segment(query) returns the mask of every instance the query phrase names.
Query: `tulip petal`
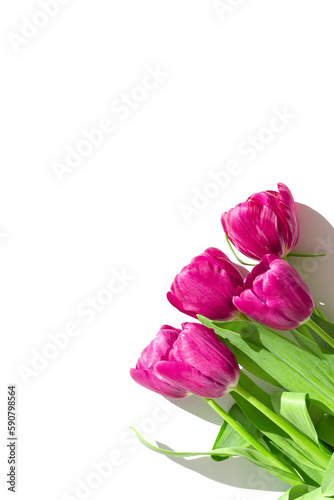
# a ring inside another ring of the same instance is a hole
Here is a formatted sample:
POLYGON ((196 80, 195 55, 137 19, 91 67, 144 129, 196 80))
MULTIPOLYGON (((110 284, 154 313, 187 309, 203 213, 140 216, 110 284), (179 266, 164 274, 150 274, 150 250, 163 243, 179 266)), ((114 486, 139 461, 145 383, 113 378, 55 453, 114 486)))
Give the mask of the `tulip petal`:
POLYGON ((254 259, 262 259, 266 253, 273 253, 279 256, 283 256, 285 251, 286 245, 281 231, 277 223, 277 214, 267 206, 259 204, 254 201, 242 203, 222 215, 222 223, 225 231, 229 239, 234 246, 245 255, 254 259))
POLYGON ((278 192, 272 191, 265 191, 253 194, 249 197, 245 203, 240 203, 234 208, 223 214, 221 220, 224 230, 231 242, 245 255, 251 258, 260 260, 268 253, 272 253, 280 257, 284 257, 297 243, 299 236, 299 222, 296 208, 294 200, 290 191, 284 183, 278 183, 278 192))
POLYGON ((241 312, 254 319, 270 327, 281 330, 289 330, 297 327, 309 318, 314 308, 314 304, 311 291, 295 269, 285 261, 272 254, 268 254, 264 258, 251 272, 244 281, 245 287, 243 291, 238 288, 238 295, 234 297, 233 303, 241 312))
POLYGON ((261 300, 250 290, 246 290, 238 297, 234 297, 233 301, 235 305, 242 313, 271 328, 286 331, 296 328, 301 323, 297 323, 282 315, 280 311, 276 311, 261 302, 261 300))
POLYGON ((296 246, 299 238, 299 220, 295 203, 292 195, 289 189, 286 185, 282 183, 278 183, 278 188, 281 198, 282 202, 280 207, 286 223, 287 250, 287 253, 296 246))
POLYGON ((240 272, 232 262, 219 250, 215 248, 208 248, 204 253, 194 258, 189 265, 185 266, 175 278, 171 287, 171 291, 166 295, 169 302, 182 312, 194 317, 200 314, 214 320, 225 320, 230 319, 237 314, 232 302, 232 297, 237 287, 242 285, 243 277, 240 272))
POLYGON ((134 381, 146 388, 158 393, 166 397, 169 397, 175 399, 179 399, 184 398, 190 395, 188 391, 182 388, 170 383, 166 380, 159 378, 151 372, 147 370, 135 369, 131 368, 130 374, 134 381))
MULTIPOLYGON (((270 254, 266 254, 263 258, 260 262, 260 263, 256 265, 246 277, 244 281, 244 288, 252 288, 253 284, 255 280, 258 276, 262 276, 269 268, 270 270, 270 262, 275 259, 279 259, 276 255, 270 254)), ((235 294, 238 295, 240 294, 235 294)))
POLYGON ((184 306, 182 301, 178 299, 174 293, 175 293, 175 288, 173 284, 171 288, 172 291, 167 293, 167 298, 171 305, 172 305, 179 310, 179 311, 189 315, 195 318, 197 317, 196 312, 192 312, 189 305, 187 309, 185 304, 185 306, 184 306))
POLYGON ((168 359, 169 352, 173 347, 174 342, 176 341, 181 330, 178 330, 168 325, 163 325, 155 337, 146 348, 142 351, 141 356, 138 361, 136 367, 142 369, 146 369, 151 367, 155 365, 155 363, 163 359, 168 359))
POLYGON ((214 398, 220 397, 229 391, 227 387, 216 382, 208 377, 207 377, 188 364, 174 361, 162 361, 156 364, 156 372, 162 377, 174 383, 175 382, 186 390, 203 397, 214 398))

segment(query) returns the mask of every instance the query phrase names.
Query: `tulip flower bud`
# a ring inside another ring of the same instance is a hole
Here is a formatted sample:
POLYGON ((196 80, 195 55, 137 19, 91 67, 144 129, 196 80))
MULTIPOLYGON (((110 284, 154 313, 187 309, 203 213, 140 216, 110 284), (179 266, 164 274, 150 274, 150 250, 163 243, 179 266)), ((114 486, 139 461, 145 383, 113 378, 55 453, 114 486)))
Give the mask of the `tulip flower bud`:
POLYGON ((228 320, 236 317, 238 312, 233 304, 232 299, 238 286, 242 286, 244 277, 248 271, 238 265, 232 263, 224 253, 215 248, 208 248, 204 253, 192 259, 189 265, 185 266, 175 278, 171 286, 171 291, 167 293, 167 298, 172 305, 182 312, 196 318, 198 313, 212 320, 228 320))
POLYGON ((278 183, 278 192, 272 191, 266 191, 254 194, 248 198, 246 202, 238 204, 236 207, 223 214, 221 220, 224 230, 230 241, 239 251, 250 258, 257 260, 261 260, 266 254, 271 253, 283 258, 296 246, 299 236, 299 222, 294 200, 290 191, 283 183, 278 183))
POLYGON ((244 281, 244 287, 238 289, 236 295, 233 299, 234 305, 244 314, 272 328, 285 331, 296 328, 308 320, 311 315, 314 308, 312 293, 309 288, 294 268, 285 261, 272 254, 268 254, 262 260, 246 277, 244 281))
POLYGON ((154 340, 144 349, 135 369, 130 370, 131 377, 141 385, 158 393, 171 398, 183 398, 193 394, 209 398, 218 398, 231 391, 237 385, 240 373, 237 361, 233 353, 219 340, 214 331, 200 324, 192 323, 183 323, 181 331, 167 325, 162 326, 154 340))

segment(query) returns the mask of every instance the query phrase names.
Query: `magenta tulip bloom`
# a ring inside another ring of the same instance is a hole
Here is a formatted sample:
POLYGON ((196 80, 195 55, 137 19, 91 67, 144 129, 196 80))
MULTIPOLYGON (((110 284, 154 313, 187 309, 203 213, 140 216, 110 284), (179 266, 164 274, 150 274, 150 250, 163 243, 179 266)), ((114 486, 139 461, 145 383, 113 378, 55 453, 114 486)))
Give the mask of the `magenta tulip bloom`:
POLYGON ((218 398, 229 392, 237 385, 240 372, 236 358, 233 354, 218 338, 214 332, 201 324, 189 323, 183 323, 181 331, 166 325, 162 326, 154 340, 144 349, 135 369, 130 370, 131 377, 139 384, 164 396, 177 399, 186 397, 193 394, 209 398, 218 398))
POLYGON ((309 288, 299 275, 296 270, 285 261, 272 254, 267 254, 259 264, 255 266, 251 272, 244 280, 244 287, 237 290, 237 294, 233 299, 234 304, 241 312, 265 325, 275 329, 287 331, 296 328, 308 320, 312 313, 314 308, 312 293, 309 288))
POLYGON ((231 262, 225 254, 216 248, 208 248, 204 253, 192 259, 189 265, 185 266, 175 278, 171 286, 171 291, 167 293, 167 297, 170 303, 182 312, 194 317, 198 314, 202 315, 212 320, 228 320, 234 318, 238 313, 232 301, 233 296, 238 286, 242 286, 243 282, 243 277, 248 273, 244 268, 231 262))
POLYGON ((290 191, 283 183, 278 183, 278 192, 272 191, 266 191, 254 194, 248 198, 246 202, 238 204, 236 207, 223 214, 221 220, 224 230, 232 244, 241 252, 250 258, 257 260, 261 260, 266 254, 271 253, 283 258, 294 248, 298 241, 299 235, 299 222, 294 200, 290 191))

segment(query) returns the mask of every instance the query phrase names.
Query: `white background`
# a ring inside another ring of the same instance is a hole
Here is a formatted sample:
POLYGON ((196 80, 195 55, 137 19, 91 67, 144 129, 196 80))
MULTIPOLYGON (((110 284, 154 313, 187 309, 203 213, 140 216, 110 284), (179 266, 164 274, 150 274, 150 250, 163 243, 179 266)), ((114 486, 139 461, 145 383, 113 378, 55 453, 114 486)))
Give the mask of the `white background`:
MULTIPOLYGON (((182 498, 226 500, 276 499, 287 486, 239 459, 214 464, 209 458, 178 464, 137 444, 127 427, 133 425, 154 440, 179 451, 209 451, 218 431, 219 419, 194 396, 176 406, 132 382, 128 371, 164 322, 178 327, 187 318, 172 307, 164 297, 173 278, 190 259, 212 245, 228 253, 220 221, 220 214, 260 190, 275 189, 278 181, 288 184, 297 202, 310 206, 334 223, 332 196, 334 89, 333 56, 333 1, 250 0, 221 2, 220 10, 211 0, 134 0, 112 1, 64 0, 52 17, 34 0, 1 1, 1 65, 0 299, 1 355, 1 492, 6 492, 7 453, 6 446, 6 384, 17 383, 18 411, 18 478, 16 498, 42 500, 133 498, 157 499, 182 498), (64 164, 67 152, 85 138, 83 131, 96 129, 104 119, 114 120, 114 132, 100 136, 101 141, 69 172, 56 176, 55 161, 64 164), (116 272, 126 274, 127 284, 114 281, 114 294, 103 292, 116 272), (107 476, 100 481, 93 464, 114 463, 107 476), (87 303, 93 296, 111 300, 96 312, 87 303), (59 333, 65 347, 52 349, 50 335, 59 333), (225 184, 210 186, 212 172, 225 178, 225 184), (77 324, 76 336, 63 335, 70 322, 77 324), (259 147, 246 152, 247 142, 258 136, 259 147), (131 102, 120 110, 119 103, 130 95, 131 102), (164 74, 156 79, 146 76, 153 70, 164 74), (226 175, 231 161, 237 162, 232 175, 226 175), (286 114, 285 123, 272 118, 279 113, 286 114), (35 361, 43 352, 53 359, 35 361), (186 223, 185 206, 192 211, 186 223), (86 481, 95 487, 84 491, 86 481), (145 90, 143 83, 155 89, 145 90)), ((317 243, 307 240, 307 250, 312 251, 317 243)), ((311 227, 306 217, 305 230, 311 227)), ((222 404, 231 404, 228 396, 222 404)))

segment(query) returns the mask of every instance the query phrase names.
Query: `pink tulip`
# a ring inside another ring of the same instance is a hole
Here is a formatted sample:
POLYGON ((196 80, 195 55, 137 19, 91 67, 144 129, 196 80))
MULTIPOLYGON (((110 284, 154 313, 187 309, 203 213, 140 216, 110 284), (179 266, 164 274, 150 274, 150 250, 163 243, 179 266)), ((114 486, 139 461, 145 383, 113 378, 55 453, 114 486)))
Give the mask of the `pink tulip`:
POLYGON ((171 286, 171 291, 167 293, 167 297, 170 303, 179 310, 193 317, 200 314, 212 320, 226 320, 234 318, 238 313, 232 301, 233 296, 238 286, 242 286, 243 278, 248 272, 243 268, 231 262, 225 254, 216 248, 208 248, 204 253, 192 259, 189 265, 185 266, 175 278, 171 286))
POLYGON ((193 394, 209 398, 218 398, 232 390, 237 385, 240 372, 238 364, 234 355, 218 338, 214 332, 201 324, 191 323, 183 323, 181 331, 166 325, 162 326, 156 337, 144 350, 137 363, 136 368, 130 370, 131 377, 141 385, 158 393, 171 398, 183 398, 193 394))
POLYGON ((241 203, 222 215, 221 221, 225 232, 233 245, 242 253, 250 258, 261 260, 266 254, 271 253, 283 258, 294 248, 298 241, 299 235, 299 222, 294 200, 290 191, 283 183, 278 183, 278 192, 272 191, 265 191, 251 195, 245 203, 241 203))
POLYGON ((312 294, 309 288, 299 275, 296 270, 285 261, 272 254, 268 254, 262 260, 247 276, 244 281, 244 287, 237 290, 236 296, 233 299, 234 305, 245 315, 269 327, 280 330, 290 330, 296 328, 308 320, 314 308, 314 304, 312 294))

